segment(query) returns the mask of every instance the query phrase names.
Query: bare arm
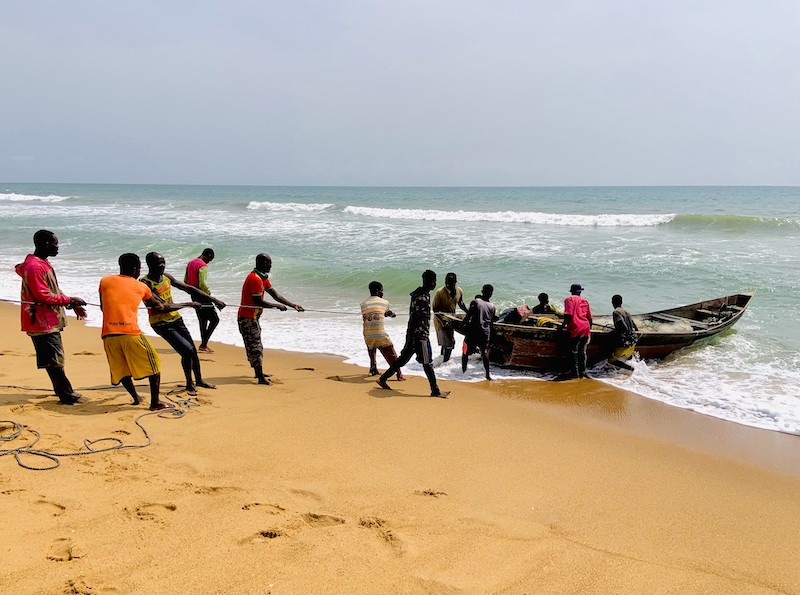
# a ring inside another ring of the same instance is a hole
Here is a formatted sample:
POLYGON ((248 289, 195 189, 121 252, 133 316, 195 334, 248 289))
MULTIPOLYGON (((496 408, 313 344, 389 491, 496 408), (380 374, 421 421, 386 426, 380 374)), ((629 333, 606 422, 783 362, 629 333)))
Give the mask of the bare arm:
MULTIPOLYGON (((288 300, 281 295, 272 287, 266 290, 277 302, 279 302, 300 312, 304 311, 303 307, 288 300)), ((273 305, 268 307, 274 307, 273 305)))
POLYGON ((189 285, 184 282, 178 280, 170 274, 164 273, 164 274, 170 281, 173 287, 175 287, 193 296, 199 296, 207 299, 215 305, 221 310, 227 305, 220 300, 201 290, 196 287, 189 285))

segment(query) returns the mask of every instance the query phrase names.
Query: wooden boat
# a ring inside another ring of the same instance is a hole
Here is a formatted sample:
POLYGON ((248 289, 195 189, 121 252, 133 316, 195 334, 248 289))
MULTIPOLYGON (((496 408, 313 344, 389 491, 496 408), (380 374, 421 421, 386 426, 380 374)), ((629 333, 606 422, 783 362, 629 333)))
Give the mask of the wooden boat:
MULTIPOLYGON (((635 349, 643 359, 661 359, 678 350, 715 335, 731 327, 741 318, 755 292, 744 292, 674 308, 631 316, 641 332, 635 349)), ((529 369, 544 372, 562 372, 570 369, 572 360, 567 344, 568 337, 559 328, 562 322, 552 316, 532 316, 522 324, 495 323, 490 346, 490 362, 503 367, 529 369)), ((588 365, 592 366, 608 358, 616 344, 612 315, 594 316, 591 341, 588 348, 588 365)), ((463 335, 463 319, 457 314, 436 313, 443 324, 451 326, 463 335)))

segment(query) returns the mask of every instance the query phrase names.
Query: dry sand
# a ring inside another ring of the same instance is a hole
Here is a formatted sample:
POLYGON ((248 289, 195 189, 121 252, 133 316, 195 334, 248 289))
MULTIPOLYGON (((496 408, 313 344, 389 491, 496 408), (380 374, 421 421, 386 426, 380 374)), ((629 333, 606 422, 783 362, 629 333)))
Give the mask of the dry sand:
MULTIPOLYGON (((453 393, 448 400, 429 398, 425 378, 411 377, 391 392, 379 389, 364 371, 332 357, 268 351, 265 362, 276 383, 269 387, 255 385, 241 349, 215 344, 215 354, 201 355, 205 377, 219 388, 205 391, 182 418, 160 418, 132 405, 122 387, 111 388, 99 331, 72 320, 64 334, 69 378, 92 402, 74 407, 58 405, 44 372, 36 369, 31 342, 18 328, 18 309, 5 305, 0 308, 0 420, 11 420, 42 433, 36 448, 63 453, 81 452, 84 439, 119 438, 126 446, 145 443, 137 418, 153 439, 149 447, 62 458, 54 471, 32 471, 19 466, 12 455, 0 457, 0 593, 800 593, 800 438, 747 428, 654 403, 591 380, 554 383, 527 381, 441 384, 453 393)), ((159 339, 154 340, 162 359, 164 394, 181 399, 179 358, 159 339)), ((42 457, 21 455, 24 463, 36 466, 53 464, 42 457)), ((28 434, 0 445, 3 450, 31 441, 28 434)))

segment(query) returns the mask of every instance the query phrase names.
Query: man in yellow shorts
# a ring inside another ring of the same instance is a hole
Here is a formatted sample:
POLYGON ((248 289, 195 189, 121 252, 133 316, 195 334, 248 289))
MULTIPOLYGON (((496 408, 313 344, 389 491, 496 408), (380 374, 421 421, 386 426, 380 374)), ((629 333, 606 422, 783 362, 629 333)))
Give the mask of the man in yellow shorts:
POLYGON ((141 403, 133 381, 148 377, 150 386, 150 411, 174 408, 170 404, 159 402, 160 380, 160 363, 158 354, 139 328, 137 310, 141 302, 156 310, 172 311, 174 306, 154 300, 148 286, 138 280, 141 267, 140 259, 136 254, 126 253, 119 257, 120 274, 103 277, 99 285, 100 303, 103 314, 103 322, 101 334, 111 373, 111 382, 115 385, 122 384, 131 396, 135 405, 141 403))

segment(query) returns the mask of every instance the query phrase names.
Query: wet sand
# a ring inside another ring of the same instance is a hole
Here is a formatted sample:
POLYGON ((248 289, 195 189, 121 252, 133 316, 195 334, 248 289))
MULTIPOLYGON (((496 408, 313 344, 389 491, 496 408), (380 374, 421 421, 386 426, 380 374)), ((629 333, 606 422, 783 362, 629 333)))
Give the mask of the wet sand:
MULTIPOLYGON (((92 402, 72 407, 58 405, 44 372, 36 369, 30 339, 18 330, 18 309, 3 305, 0 321, 7 330, 0 344, 0 416, 42 433, 35 448, 62 453, 81 452, 85 439, 117 438, 126 446, 146 443, 137 419, 153 439, 148 447, 61 458, 59 467, 49 471, 24 470, 11 455, 0 457, 0 495, 4 537, 0 546, 0 590, 19 593, 690 593, 800 593, 800 438, 744 427, 669 407, 591 380, 550 383, 530 381, 468 384, 441 382, 452 394, 448 400, 427 398, 427 382, 418 376, 381 391, 364 370, 329 356, 268 351, 264 364, 276 383, 269 387, 255 385, 242 349, 214 344, 215 353, 201 356, 205 377, 219 388, 203 390, 182 418, 161 418, 133 405, 122 387, 111 387, 99 332, 72 320, 64 334, 69 378, 92 402)), ((182 400, 180 360, 159 338, 153 340, 162 358, 163 396, 182 400)), ((35 466, 52 464, 46 458, 21 454, 21 462, 35 466)), ((15 441, 0 442, 0 450, 31 442, 28 431, 15 441)))

